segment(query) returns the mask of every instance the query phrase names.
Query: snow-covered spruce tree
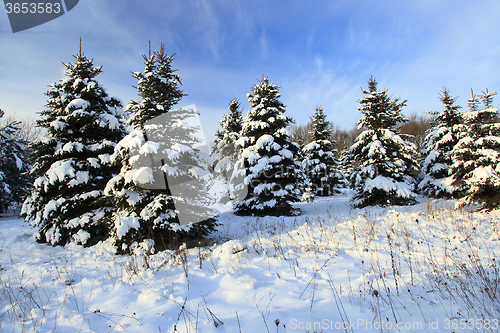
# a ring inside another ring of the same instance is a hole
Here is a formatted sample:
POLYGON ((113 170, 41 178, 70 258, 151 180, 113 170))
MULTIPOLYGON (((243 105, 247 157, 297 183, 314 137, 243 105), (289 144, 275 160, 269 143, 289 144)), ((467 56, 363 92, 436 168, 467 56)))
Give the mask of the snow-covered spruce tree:
MULTIPOLYGON (((299 147, 298 151, 294 157, 294 161, 296 161, 296 165, 300 167, 300 171, 299 175, 298 180, 299 187, 302 194, 301 199, 302 202, 312 202, 315 200, 317 188, 314 185, 306 173, 305 165, 303 163, 305 156, 303 153, 303 145, 298 141, 303 141, 299 138, 296 138, 293 132, 290 130, 291 135, 290 140, 291 142, 299 147)), ((311 122, 308 122, 308 126, 312 128, 311 122)), ((293 125, 287 128, 293 128, 293 125)))
POLYGON ((490 93, 487 88, 485 93, 483 90, 483 96, 482 94, 479 98, 482 100, 484 104, 484 108, 487 109, 492 108, 493 99, 496 94, 497 96, 497 92, 495 91, 490 93))
MULTIPOLYGON (((445 86, 439 96, 444 106, 443 112, 437 113, 430 113, 434 115, 433 125, 426 136, 424 143, 424 149, 423 154, 425 158, 422 162, 422 166, 421 175, 423 178, 417 187, 427 195, 434 197, 443 197, 450 198, 458 195, 458 189, 452 186, 453 180, 453 176, 450 172, 450 167, 453 162, 451 156, 451 152, 460 139, 461 134, 461 116, 459 112, 460 106, 455 104, 456 97, 451 97, 450 92, 445 86)), ((477 108, 474 95, 469 102, 471 108, 477 108)))
MULTIPOLYGON (((480 107, 480 96, 477 96, 473 91, 471 87, 471 98, 467 100, 468 107, 468 111, 479 111, 480 107)), ((486 103, 490 102, 487 99, 486 103)), ((492 106, 488 106, 487 108, 491 107, 492 106)))
POLYGON ((492 107, 492 99, 496 92, 491 93, 487 92, 480 96, 486 108, 481 110, 473 109, 462 113, 462 117, 464 122, 464 126, 467 130, 467 135, 462 135, 460 140, 451 152, 454 163, 451 166, 451 172, 454 180, 453 185, 463 191, 463 196, 457 201, 456 206, 460 207, 465 205, 474 204, 480 205, 481 208, 488 210, 495 209, 500 207, 500 124, 498 121, 498 109, 492 107))
POLYGON ((358 101, 362 106, 357 108, 363 113, 364 117, 358 121, 358 127, 364 129, 349 150, 348 160, 354 161, 358 166, 353 169, 350 178, 353 187, 357 192, 352 200, 355 207, 363 207, 369 205, 387 205, 392 204, 403 205, 416 203, 414 190, 415 180, 411 174, 417 170, 418 166, 415 157, 415 145, 401 137, 396 131, 397 125, 406 121, 401 112, 402 107, 406 105, 406 100, 399 102, 399 98, 392 100, 387 94, 387 90, 378 91, 375 79, 371 76, 368 82, 368 90, 362 90, 364 97, 358 101))
POLYGON ((229 102, 229 112, 225 114, 220 122, 221 130, 216 131, 216 138, 212 156, 213 166, 216 173, 226 173, 230 177, 234 164, 239 152, 236 148, 236 142, 239 138, 243 123, 242 112, 238 99, 234 98, 229 102))
POLYGON ((239 157, 239 147, 235 144, 239 138, 243 123, 242 110, 238 99, 234 98, 229 102, 229 112, 225 114, 220 122, 221 129, 216 132, 216 137, 212 154, 213 168, 217 176, 214 180, 214 185, 210 188, 215 190, 214 196, 217 196, 218 202, 222 203, 226 203, 232 200, 237 200, 238 196, 233 183, 236 180, 232 176, 236 162, 239 157))
POLYGON ((303 169, 300 161, 293 159, 299 154, 299 145, 290 141, 291 132, 286 128, 293 120, 283 114, 286 110, 285 106, 280 100, 279 86, 271 83, 267 77, 263 77, 262 81, 252 87, 252 93, 247 94, 248 100, 253 108, 245 116, 240 138, 237 143, 243 150, 237 164, 244 165, 245 176, 244 183, 248 190, 247 197, 236 206, 235 213, 239 215, 268 215, 285 216, 294 215, 298 213, 289 203, 300 201, 301 191, 305 183, 303 169))
POLYGON ((315 114, 311 117, 312 129, 310 133, 312 142, 308 144, 301 150, 304 157, 302 161, 306 174, 311 183, 312 191, 316 196, 329 196, 339 192, 338 188, 342 187, 344 180, 343 176, 338 170, 338 160, 334 155, 338 152, 334 147, 335 143, 332 138, 331 123, 326 120, 326 115, 323 111, 323 107, 319 106, 315 108, 315 114))
POLYGON ((105 193, 116 198, 117 210, 115 217, 114 236, 119 253, 129 253, 142 250, 153 252, 181 245, 181 241, 191 238, 204 236, 213 230, 216 225, 208 208, 200 195, 205 192, 193 181, 208 174, 209 158, 191 146, 201 141, 195 135, 198 129, 187 124, 188 120, 196 114, 194 110, 172 109, 185 95, 179 87, 181 79, 172 68, 173 56, 167 56, 162 43, 160 50, 144 56, 145 64, 144 73, 136 72, 132 75, 138 80, 137 91, 142 100, 132 100, 124 110, 132 115, 127 122, 133 130, 117 145, 113 159, 122 165, 120 173, 109 181, 105 193))
POLYGON ((339 156, 339 163, 338 168, 339 172, 343 175, 345 182, 345 187, 350 187, 351 185, 349 181, 351 178, 351 174, 354 169, 354 161, 350 159, 350 154, 349 152, 350 146, 340 150, 339 156))
MULTIPOLYGON (((235 142, 239 137, 242 127, 243 123, 242 110, 239 100, 237 98, 233 98, 229 103, 229 112, 223 115, 223 119, 219 123, 221 127, 221 130, 217 130, 215 143, 216 144, 222 141, 226 141, 229 145, 235 142)), ((214 148, 215 151, 218 151, 217 144, 214 148)))
POLYGON ((106 219, 112 212, 114 204, 111 199, 104 196, 103 191, 107 182, 120 170, 109 162, 117 142, 121 140, 126 133, 122 120, 121 102, 117 99, 110 97, 95 78, 102 72, 101 67, 94 67, 93 61, 85 56, 81 50, 75 57, 75 64, 65 64, 66 77, 58 82, 52 84, 50 90, 45 94, 49 97, 45 109, 41 112, 41 116, 36 125, 46 130, 46 134, 33 144, 34 163, 31 173, 36 178, 31 191, 24 202, 21 215, 34 226, 39 227, 35 236, 38 242, 45 242, 55 245, 64 245, 72 240, 83 245, 90 246, 109 236, 110 226, 106 219))
MULTIPOLYGON (((24 196, 27 192, 30 186, 29 179, 27 174, 30 168, 28 161, 26 141, 18 137, 20 121, 13 121, 8 123, 4 126, 0 127, 0 212, 4 212, 22 202, 24 196)), ((4 112, 0 109, 0 118, 4 117, 4 112)))

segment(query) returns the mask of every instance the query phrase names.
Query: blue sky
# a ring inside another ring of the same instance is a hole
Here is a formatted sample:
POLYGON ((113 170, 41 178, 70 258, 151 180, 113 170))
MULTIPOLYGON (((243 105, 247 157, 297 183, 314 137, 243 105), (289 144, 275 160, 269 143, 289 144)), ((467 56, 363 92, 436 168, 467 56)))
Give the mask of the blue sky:
POLYGON ((183 90, 188 93, 179 106, 196 104, 207 136, 211 139, 231 99, 237 96, 246 112, 251 108, 245 96, 264 74, 281 87, 282 101, 288 106, 286 114, 300 123, 307 122, 316 105, 322 105, 330 120, 343 128, 352 128, 360 116, 357 101, 371 74, 377 79, 380 88, 388 88, 391 95, 409 100, 404 113, 423 113, 429 110, 442 110, 437 94, 445 84, 464 108, 472 87, 478 93, 487 88, 500 91, 500 0, 471 1, 410 0, 404 1, 327 0, 323 1, 223 0, 142 0, 81 0, 73 10, 55 20, 23 32, 12 34, 5 11, 0 11, 0 108, 21 118, 35 118, 46 102, 46 87, 64 76, 63 62, 72 62, 82 36, 84 53, 104 69, 98 79, 111 95, 119 98, 125 103, 137 97, 131 72, 143 70, 143 54, 147 53, 149 40, 156 51, 162 41, 168 54, 176 53, 174 64, 183 80, 183 90))

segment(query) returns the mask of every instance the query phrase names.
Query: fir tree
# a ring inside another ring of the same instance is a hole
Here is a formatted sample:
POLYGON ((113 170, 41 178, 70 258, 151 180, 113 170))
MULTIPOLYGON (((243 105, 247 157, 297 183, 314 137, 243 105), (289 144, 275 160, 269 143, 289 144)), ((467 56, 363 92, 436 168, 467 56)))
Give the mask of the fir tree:
POLYGON ((480 96, 480 99, 483 101, 485 109, 493 108, 492 107, 493 99, 496 94, 497 96, 497 92, 495 91, 491 93, 490 93, 487 88, 485 93, 483 90, 483 95, 480 96))
POLYGON ((94 67, 93 61, 85 56, 80 48, 80 52, 75 58, 75 64, 65 64, 66 77, 58 82, 52 84, 50 90, 45 94, 49 97, 45 108, 41 113, 41 118, 36 124, 47 132, 33 145, 34 165, 31 174, 36 178, 31 191, 25 201, 22 210, 22 216, 34 226, 39 227, 35 238, 40 242, 45 242, 55 245, 63 245, 72 240, 85 245, 91 245, 109 236, 110 225, 107 219, 113 210, 113 201, 103 195, 103 191, 108 180, 120 170, 110 163, 110 157, 116 144, 126 133, 122 121, 121 102, 117 99, 108 96, 103 87, 95 79, 102 71, 102 67, 94 67))
POLYGON ((301 163, 295 159, 299 152, 299 145, 290 141, 291 132, 286 128, 293 120, 284 115, 286 108, 280 100, 279 86, 269 82, 268 77, 263 77, 262 81, 252 87, 252 93, 247 95, 252 108, 246 115, 238 144, 242 150, 241 156, 238 162, 246 171, 244 183, 248 190, 246 198, 236 206, 235 212, 240 215, 292 215, 297 213, 289 203, 300 201, 301 186, 304 186, 304 177, 301 163))
POLYGON ((334 147, 335 143, 332 138, 332 134, 331 123, 326 120, 326 115, 323 111, 323 107, 319 106, 315 110, 315 114, 311 117, 312 129, 310 133, 312 142, 306 145, 302 150, 304 158, 302 162, 305 168, 306 174, 311 182, 312 191, 315 195, 322 196, 329 196, 339 192, 338 189, 343 182, 343 176, 339 173, 337 168, 339 163, 335 155, 337 151, 334 147))
POLYGON ((235 189, 235 185, 238 185, 242 179, 237 179, 232 177, 236 162, 240 153, 236 143, 239 138, 243 123, 242 112, 238 99, 234 98, 229 102, 229 112, 225 114, 220 122, 221 130, 216 131, 216 138, 212 156, 214 172, 217 176, 213 188, 224 188, 223 193, 217 193, 219 203, 226 203, 230 200, 238 200, 240 194, 235 189))
POLYGON ((474 94, 474 93, 471 87, 471 98, 467 100, 468 107, 469 111, 479 111, 480 97, 474 94))
MULTIPOLYGON (((12 208, 17 204, 21 203, 24 196, 27 192, 30 186, 27 174, 30 168, 28 161, 27 150, 27 145, 26 141, 18 137, 20 121, 13 121, 8 123, 4 126, 0 127, 0 212, 4 212, 12 208)), ((4 112, 0 109, 0 118, 4 117, 4 112)))
POLYGON ((350 151, 350 146, 341 149, 341 150, 339 154, 339 163, 338 168, 339 172, 343 175, 345 184, 344 183, 345 188, 350 186, 350 184, 349 180, 351 179, 351 175, 354 169, 354 161, 351 159, 349 151, 350 151))
MULTIPOLYGON (((452 162, 451 152, 461 137, 461 115, 459 112, 460 106, 455 104, 457 97, 451 97, 450 92, 445 86, 440 94, 440 99, 444 105, 443 111, 435 116, 432 127, 426 137, 424 143, 424 154, 426 157, 422 163, 422 172, 423 178, 419 185, 419 189, 429 196, 450 198, 458 195, 458 189, 453 186, 453 175, 449 173, 452 162)), ((468 102, 471 110, 477 109, 477 99, 474 94, 468 102)))
POLYGON ((417 163, 415 159, 415 145, 405 140, 396 131, 396 126, 406 121, 400 111, 406 104, 406 100, 399 102, 398 98, 392 100, 387 94, 387 90, 378 91, 376 80, 372 76, 368 82, 368 90, 362 90, 364 97, 358 101, 362 105, 358 109, 363 113, 364 117, 358 121, 358 127, 364 129, 349 150, 348 160, 356 162, 358 166, 353 169, 350 177, 353 187, 357 192, 353 198, 353 204, 357 207, 363 207, 369 205, 383 205, 392 204, 403 205, 415 203, 414 185, 415 181, 411 173, 417 170, 417 163))
POLYGON ((201 141, 195 136, 198 129, 188 124, 188 120, 196 114, 194 110, 172 109, 186 94, 180 89, 181 79, 172 68, 173 56, 167 56, 162 43, 159 51, 144 55, 145 65, 144 73, 136 72, 132 74, 138 81, 137 90, 141 100, 132 100, 124 110, 132 115, 127 122, 133 129, 116 147, 113 159, 122 165, 121 172, 108 183, 106 193, 117 198, 117 212, 115 218, 114 236, 119 252, 126 253, 143 250, 154 252, 179 245, 183 238, 204 236, 216 226, 215 222, 208 217, 214 216, 200 195, 204 193, 197 184, 196 180, 208 175, 209 158, 192 147, 201 141))
POLYGON ((243 124, 242 113, 238 99, 234 98, 229 102, 229 112, 225 114, 220 122, 221 130, 216 131, 216 138, 212 156, 214 168, 215 172, 230 172, 234 166, 229 162, 234 160, 238 154, 235 143, 239 139, 243 124))
POLYGON ((462 190, 463 194, 462 198, 456 202, 457 207, 472 204, 478 204, 484 209, 490 210, 500 207, 500 125, 498 122, 498 109, 491 107, 493 97, 497 92, 487 93, 482 98, 486 108, 478 111, 473 109, 462 113, 464 127, 463 134, 451 153, 454 162, 451 166, 451 173, 453 176, 453 186, 462 190))

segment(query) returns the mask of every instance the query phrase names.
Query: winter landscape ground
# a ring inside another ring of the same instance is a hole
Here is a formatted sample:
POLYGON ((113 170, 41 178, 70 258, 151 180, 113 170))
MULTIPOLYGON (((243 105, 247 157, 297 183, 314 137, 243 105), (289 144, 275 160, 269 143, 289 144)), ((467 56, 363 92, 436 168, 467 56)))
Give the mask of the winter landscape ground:
POLYGON ((73 244, 55 247, 36 243, 32 238, 34 230, 14 215, 0 219, 0 332, 312 332, 498 332, 500 323, 500 272, 498 260, 500 233, 500 212, 480 213, 465 208, 454 210, 454 201, 420 198, 415 206, 352 209, 350 191, 332 197, 319 198, 313 203, 293 204, 304 213, 296 217, 239 217, 227 212, 217 218, 221 225, 206 245, 147 255, 115 255, 115 249, 105 243, 86 249, 73 244))

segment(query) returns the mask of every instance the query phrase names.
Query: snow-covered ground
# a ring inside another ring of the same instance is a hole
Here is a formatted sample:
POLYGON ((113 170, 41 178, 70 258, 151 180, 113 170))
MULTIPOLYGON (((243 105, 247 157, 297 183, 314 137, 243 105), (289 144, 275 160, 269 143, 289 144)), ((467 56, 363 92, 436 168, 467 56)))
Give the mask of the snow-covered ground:
POLYGON ((226 212, 218 219, 221 224, 210 245, 160 253, 155 255, 117 256, 108 244, 87 248, 71 244, 63 248, 37 244, 32 239, 33 230, 18 218, 1 218, 0 226, 0 331, 5 332, 245 332, 448 332, 500 332, 500 268, 499 264, 500 212, 472 213, 467 210, 454 210, 452 201, 420 199, 420 205, 405 207, 351 209, 349 193, 327 198, 318 198, 316 202, 294 205, 304 211, 300 217, 239 217, 226 212))

